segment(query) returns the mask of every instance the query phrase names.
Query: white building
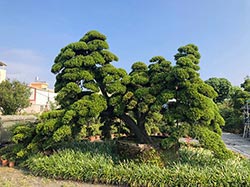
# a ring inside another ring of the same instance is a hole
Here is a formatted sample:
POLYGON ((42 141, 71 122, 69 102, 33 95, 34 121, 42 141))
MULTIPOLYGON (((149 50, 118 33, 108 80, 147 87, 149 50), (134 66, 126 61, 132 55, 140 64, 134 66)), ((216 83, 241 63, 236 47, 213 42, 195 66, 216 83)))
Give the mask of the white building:
POLYGON ((8 66, 6 64, 0 61, 0 68, 1 66, 0 71, 0 83, 5 80, 6 80, 6 71, 5 67, 8 66))
POLYGON ((24 112, 29 113, 39 113, 50 110, 51 108, 51 106, 56 106, 56 103, 55 98, 57 94, 52 90, 48 88, 48 84, 46 82, 36 81, 37 82, 33 82, 29 85, 31 92, 30 101, 31 105, 28 108, 24 109, 24 112))
MULTIPOLYGON (((41 81, 38 80, 38 77, 35 82, 33 82, 29 85, 31 92, 30 101, 30 105, 29 107, 24 109, 23 112, 30 113, 40 113, 51 109, 51 106, 56 106, 55 96, 58 94, 54 93, 54 90, 48 88, 48 83, 41 81)), ((0 83, 5 80, 6 80, 6 71, 5 67, 7 66, 6 64, 0 61, 0 83)))

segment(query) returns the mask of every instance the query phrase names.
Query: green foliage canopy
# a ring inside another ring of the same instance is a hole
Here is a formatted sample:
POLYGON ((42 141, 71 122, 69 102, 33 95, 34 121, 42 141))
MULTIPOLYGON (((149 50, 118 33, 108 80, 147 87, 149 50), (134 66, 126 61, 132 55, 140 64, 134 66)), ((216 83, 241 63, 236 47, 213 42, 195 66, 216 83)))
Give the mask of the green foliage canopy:
POLYGON ((156 121, 158 121, 162 118, 154 114, 162 109, 162 104, 166 103, 173 95, 166 88, 167 82, 166 78, 171 68, 171 63, 162 57, 155 57, 151 59, 152 64, 148 67, 142 62, 137 62, 133 64, 131 73, 129 74, 123 69, 114 67, 110 62, 119 60, 114 54, 108 51, 108 45, 106 42, 106 37, 97 31, 90 31, 78 42, 70 44, 61 50, 60 54, 55 58, 55 63, 52 67, 52 71, 56 76, 56 80, 55 89, 58 93, 57 100, 63 109, 65 109, 65 116, 62 121, 68 124, 74 124, 79 127, 84 122, 91 117, 101 117, 101 121, 105 124, 107 130, 111 130, 109 126, 117 120, 117 118, 122 120, 137 137, 143 142, 149 142, 146 131, 145 123, 150 120, 152 123, 153 116, 157 116, 156 121), (93 100, 93 95, 94 95, 97 100, 93 100))
POLYGON ((15 114, 22 109, 28 107, 29 105, 29 98, 31 94, 30 89, 25 83, 22 83, 16 80, 12 81, 8 80, 6 80, 0 83, 0 111, 5 115, 11 115, 15 114))
POLYGON ((136 136, 138 142, 148 143, 152 142, 147 133, 146 127, 160 123, 162 123, 162 119, 167 119, 164 123, 166 125, 175 123, 206 126, 216 133, 220 134, 220 127, 224 123, 223 119, 220 115, 217 107, 213 100, 217 95, 213 88, 201 80, 198 73, 200 56, 197 46, 190 44, 179 48, 178 53, 175 55, 176 65, 171 67, 171 62, 160 56, 153 57, 150 61, 150 65, 140 62, 135 62, 132 66, 132 70, 129 74, 123 69, 117 68, 110 63, 113 61, 118 61, 118 57, 109 51, 105 36, 97 31, 91 31, 86 34, 77 42, 72 43, 61 49, 51 70, 56 76, 55 90, 58 94, 56 98, 61 108, 52 112, 44 113, 41 117, 41 121, 36 127, 34 138, 31 143, 26 147, 37 149, 47 149, 54 143, 65 141, 69 141, 75 139, 81 130, 88 127, 98 117, 103 124, 103 136, 110 137, 111 125, 118 121, 122 121, 132 134, 136 136), (176 102, 171 106, 169 101, 176 98, 176 102))
POLYGON ((215 103, 222 102, 226 99, 229 99, 230 97, 230 95, 232 91, 232 87, 231 83, 226 79, 224 78, 220 78, 212 77, 214 78, 209 78, 209 79, 205 81, 205 83, 213 87, 215 91, 216 91, 218 95, 215 99, 215 103))
POLYGON ((195 125, 195 124, 208 126, 214 131, 221 134, 220 126, 224 125, 224 121, 220 114, 217 105, 212 101, 217 95, 213 88, 205 83, 200 77, 198 72, 199 68, 198 64, 199 64, 200 55, 198 51, 198 47, 192 44, 191 44, 178 48, 178 53, 175 55, 176 65, 172 70, 169 78, 170 80, 169 84, 175 92, 175 97, 176 101, 175 106, 172 110, 172 113, 179 122, 187 122, 188 124, 195 125))
POLYGON ((245 91, 250 92, 250 77, 248 76, 247 76, 244 81, 241 85, 241 86, 245 91))

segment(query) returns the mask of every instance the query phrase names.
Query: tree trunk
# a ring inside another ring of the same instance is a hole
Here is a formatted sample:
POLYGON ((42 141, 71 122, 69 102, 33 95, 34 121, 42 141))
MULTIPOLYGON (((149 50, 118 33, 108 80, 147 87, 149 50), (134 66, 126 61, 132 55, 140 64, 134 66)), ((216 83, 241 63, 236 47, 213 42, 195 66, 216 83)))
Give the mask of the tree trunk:
POLYGON ((108 120, 104 122, 104 126, 102 128, 102 134, 106 140, 107 139, 110 140, 111 138, 111 128, 110 124, 112 124, 112 121, 110 120, 108 120))
POLYGON ((138 142, 141 143, 152 143, 152 142, 146 131, 144 127, 146 126, 142 125, 138 126, 134 120, 129 116, 125 114, 124 114, 120 116, 121 120, 125 121, 124 122, 135 135, 138 142))

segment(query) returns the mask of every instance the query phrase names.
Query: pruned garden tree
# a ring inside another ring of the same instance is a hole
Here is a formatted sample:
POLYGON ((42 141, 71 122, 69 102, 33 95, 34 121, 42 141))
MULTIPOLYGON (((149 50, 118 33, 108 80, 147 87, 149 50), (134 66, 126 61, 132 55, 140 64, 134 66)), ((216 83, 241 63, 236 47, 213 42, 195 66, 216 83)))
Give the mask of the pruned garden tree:
POLYGON ((191 44, 178 48, 178 52, 175 56, 176 64, 171 72, 169 85, 172 86, 172 89, 175 90, 175 97, 176 101, 175 106, 172 110, 176 117, 175 118, 180 122, 184 122, 188 123, 192 125, 204 125, 209 127, 217 132, 221 131, 220 130, 220 126, 224 125, 224 120, 220 115, 217 107, 213 100, 217 95, 213 88, 204 82, 200 77, 198 72, 199 68, 199 63, 200 55, 197 46, 191 44))
MULTIPOLYGON (((43 126, 52 120, 56 125, 54 130, 58 127, 57 133, 66 130, 62 138, 67 136, 72 137, 77 135, 81 127, 90 124, 92 119, 99 117, 104 124, 103 131, 104 135, 109 136, 110 125, 118 119, 122 120, 130 130, 137 138, 139 142, 151 142, 146 132, 145 124, 148 119, 154 119, 159 121, 160 117, 156 114, 162 109, 162 104, 166 103, 170 96, 163 92, 167 87, 166 78, 171 68, 170 63, 162 57, 156 57, 151 60, 153 64, 148 67, 145 63, 139 62, 135 63, 132 67, 132 72, 128 75, 124 69, 114 67, 110 62, 119 60, 116 56, 107 50, 109 45, 106 42, 106 37, 96 31, 90 31, 78 42, 70 44, 61 50, 60 54, 56 57, 55 62, 52 68, 52 72, 56 74, 56 80, 55 89, 58 93, 57 100, 61 107, 61 112, 56 112, 61 116, 55 115, 58 120, 47 118, 38 126, 43 126)), ((54 134, 54 141, 56 136, 54 134)))
POLYGON ((1 111, 3 115, 11 115, 15 114, 21 110, 29 106, 29 98, 31 94, 30 88, 24 83, 21 82, 16 80, 10 81, 11 80, 6 80, 0 83, 0 111, 1 111))
MULTIPOLYGON (((224 122, 218 111, 217 105, 212 101, 216 94, 212 87, 206 84, 200 79, 198 71, 200 55, 196 46, 191 44, 180 48, 175 56, 176 62, 176 66, 172 67, 170 62, 160 56, 153 57, 149 66, 142 62, 137 62, 132 65, 132 70, 129 74, 123 69, 114 67, 111 63, 118 60, 118 57, 109 51, 105 36, 97 31, 90 31, 81 38, 78 42, 72 43, 61 49, 59 55, 55 58, 55 62, 51 70, 56 76, 55 90, 58 94, 56 99, 61 107, 57 110, 45 113, 41 117, 41 122, 37 125, 35 130, 27 130, 33 137, 31 141, 25 146, 30 150, 47 149, 54 144, 58 142, 74 140, 82 128, 88 128, 98 117, 104 125, 102 129, 103 133, 106 137, 110 136, 110 126, 118 121, 123 121, 124 124, 136 138, 139 143, 151 143, 151 140, 146 130, 146 124, 160 123, 163 117, 169 121, 178 123, 205 126, 215 133, 220 134, 220 127, 224 122), (176 99, 175 107, 168 107, 168 101, 172 99, 176 99)), ((24 142, 26 139, 16 137, 15 142, 24 142)))
POLYGON ((175 90, 175 97, 176 101, 174 106, 169 110, 172 114, 176 120, 177 126, 176 133, 178 138, 181 134, 180 129, 187 129, 187 135, 197 138, 203 146, 213 151, 216 156, 222 158, 228 158, 232 156, 231 152, 227 150, 221 138, 221 128, 224 124, 224 120, 220 114, 217 106, 213 100, 217 95, 217 94, 212 87, 204 82, 200 77, 198 72, 199 68, 200 55, 198 51, 198 47, 192 44, 191 44, 178 48, 178 52, 175 56, 176 64, 173 68, 169 77, 169 83, 170 89, 175 90))
POLYGON ((122 96, 120 101, 122 110, 122 113, 118 115, 129 127, 136 136, 139 142, 150 142, 150 139, 146 131, 145 123, 159 123, 162 117, 161 112, 163 108, 162 106, 166 103, 173 97, 172 91, 168 89, 168 77, 171 70, 171 63, 160 56, 156 56, 150 60, 151 64, 147 67, 147 65, 141 62, 137 62, 132 65, 132 70, 130 74, 130 81, 127 85, 127 92, 122 96))
POLYGON ((104 125, 104 135, 109 136, 108 130, 111 124, 117 119, 122 120, 130 130, 137 138, 139 142, 151 142, 146 132, 145 125, 148 119, 156 115, 155 112, 159 112, 163 104, 167 102, 169 98, 163 91, 167 89, 166 77, 170 70, 170 62, 166 61, 163 57, 156 57, 151 60, 154 64, 148 66, 140 61, 133 64, 131 73, 127 74, 125 70, 113 66, 110 62, 118 60, 116 56, 107 50, 109 45, 106 42, 106 37, 96 31, 91 31, 86 34, 79 42, 70 44, 61 50, 61 52, 55 60, 55 63, 52 68, 52 72, 57 74, 57 81, 54 87, 58 93, 57 99, 64 110, 63 116, 61 121, 67 123, 64 125, 71 126, 74 124, 72 129, 73 137, 77 134, 81 125, 88 124, 90 118, 100 117, 104 125))

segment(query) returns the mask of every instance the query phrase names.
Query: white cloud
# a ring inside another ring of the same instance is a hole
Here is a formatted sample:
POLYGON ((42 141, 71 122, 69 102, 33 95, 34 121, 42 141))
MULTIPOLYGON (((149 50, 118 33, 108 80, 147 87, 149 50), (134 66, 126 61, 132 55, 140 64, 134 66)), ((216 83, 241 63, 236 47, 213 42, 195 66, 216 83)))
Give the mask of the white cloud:
POLYGON ((50 87, 53 87, 54 79, 55 79, 53 75, 51 74, 50 69, 53 61, 52 60, 47 58, 35 51, 28 49, 2 49, 4 50, 0 50, 0 61, 2 61, 7 64, 6 71, 7 69, 7 78, 14 79, 16 79, 20 81, 23 81, 29 84, 31 82, 35 80, 35 77, 39 77, 40 81, 45 81, 49 83, 50 87))

